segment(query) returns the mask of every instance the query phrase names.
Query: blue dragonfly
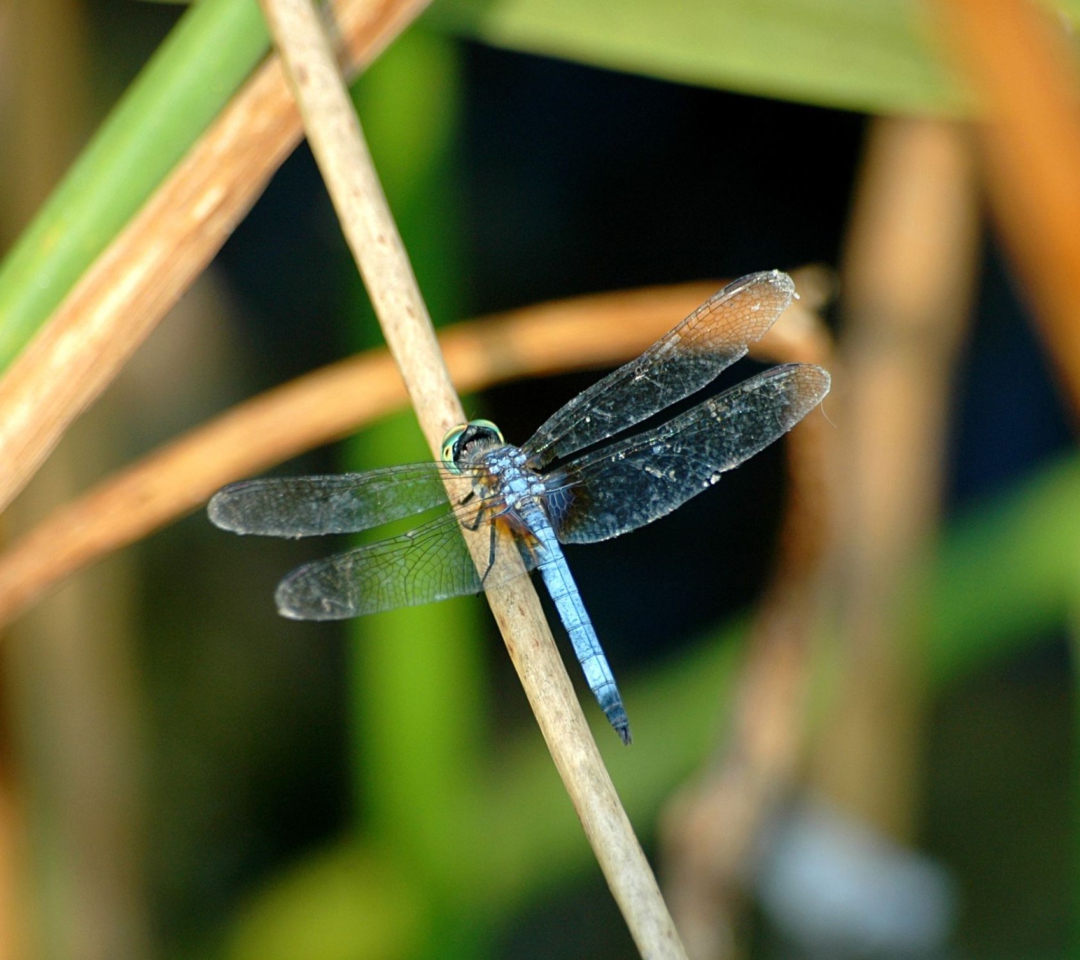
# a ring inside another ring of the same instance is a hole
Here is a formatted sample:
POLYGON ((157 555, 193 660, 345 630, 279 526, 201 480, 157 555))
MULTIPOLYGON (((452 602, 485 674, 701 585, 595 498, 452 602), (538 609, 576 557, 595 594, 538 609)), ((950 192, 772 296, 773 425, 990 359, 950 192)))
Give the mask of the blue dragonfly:
POLYGON ((338 475, 259 479, 230 484, 212 497, 207 510, 214 525, 239 534, 296 537, 359 532, 430 511, 439 513, 411 530, 300 566, 281 580, 274 597, 281 615, 300 620, 336 620, 478 592, 521 574, 521 564, 499 560, 516 553, 527 570, 538 569, 566 629, 591 691, 624 744, 631 741, 629 722, 616 683, 559 544, 597 542, 631 531, 666 515, 787 432, 821 401, 831 386, 828 372, 811 364, 786 364, 768 369, 643 432, 601 444, 705 387, 768 330, 794 297, 793 280, 778 270, 746 276, 722 289, 636 359, 615 370, 559 409, 520 448, 506 443, 493 422, 475 419, 448 432, 441 460, 338 475), (487 568, 478 571, 459 526, 490 532, 487 568), (472 490, 455 504, 449 501, 443 481, 450 476, 468 479, 472 490))

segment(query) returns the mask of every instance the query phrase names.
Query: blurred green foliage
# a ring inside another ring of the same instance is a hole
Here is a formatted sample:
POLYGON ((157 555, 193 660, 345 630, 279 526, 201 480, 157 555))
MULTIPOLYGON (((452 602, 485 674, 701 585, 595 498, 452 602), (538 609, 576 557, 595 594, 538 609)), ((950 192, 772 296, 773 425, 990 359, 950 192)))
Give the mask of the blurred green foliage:
POLYGON ((763 0, 751 3, 721 3, 714 0, 684 0, 675 6, 648 0, 542 0, 538 2, 500 2, 496 0, 443 0, 431 10, 435 22, 493 44, 698 85, 879 113, 961 113, 966 101, 934 55, 922 5, 905 0, 763 0))
MULTIPOLYGON (((587 843, 535 731, 500 745, 493 758, 478 645, 478 606, 462 601, 370 618, 357 625, 354 671, 356 801, 364 831, 320 852, 270 884, 238 919, 225 951, 230 960, 476 955, 499 922, 540 890, 593 869, 587 843)), ((686 82, 875 112, 958 113, 966 102, 939 63, 915 0, 763 0, 753 3, 574 0, 439 0, 428 19, 432 26, 508 46, 686 82)), ((99 253, 211 121, 268 47, 255 0, 202 0, 191 9, 0 268, 0 363, 8 363, 99 253)), ((1076 610, 1075 546, 1080 540, 1080 459, 1068 459, 957 520, 915 576, 911 602, 932 686, 938 689, 1067 623, 1076 610)), ((444 188, 457 109, 454 48, 439 35, 417 30, 395 45, 357 90, 360 113, 435 318, 457 317, 458 297, 453 213, 444 188)), ((711 747, 726 718, 725 701, 739 663, 745 623, 720 628, 687 654, 625 685, 639 737, 632 751, 622 749, 598 716, 596 733, 632 819, 645 823, 711 747)), ((422 458, 427 454, 407 416, 370 432, 356 445, 354 466, 422 458)), ((356 346, 374 343, 369 313, 355 310, 356 346)), ((1077 19, 1080 0, 1062 7, 1077 19)))

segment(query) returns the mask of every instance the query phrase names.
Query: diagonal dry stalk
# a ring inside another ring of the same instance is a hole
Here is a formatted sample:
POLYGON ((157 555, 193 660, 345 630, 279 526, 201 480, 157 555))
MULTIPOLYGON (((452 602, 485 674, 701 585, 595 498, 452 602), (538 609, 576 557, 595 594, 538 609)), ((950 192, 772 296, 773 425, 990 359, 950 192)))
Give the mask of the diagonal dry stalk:
MULTIPOLYGON (((41 465, 72 421, 98 397, 142 342, 214 256, 301 138, 300 120, 276 56, 262 66, 134 218, 99 257, 0 380, 0 510, 4 509, 41 465)), ((428 0, 337 0, 338 25, 350 71, 369 63, 427 4, 428 0)))
MULTIPOLYGON (((399 366, 429 446, 437 454, 445 431, 465 417, 440 355, 436 338, 331 50, 318 13, 309 0, 261 0, 303 115, 305 128, 348 241, 362 273, 388 345, 399 366)), ((655 880, 596 747, 545 620, 532 581, 520 576, 486 594, 544 737, 610 887, 642 955, 651 958, 682 958, 685 954, 655 880)), ((482 568, 487 549, 482 536, 466 538, 482 568)))

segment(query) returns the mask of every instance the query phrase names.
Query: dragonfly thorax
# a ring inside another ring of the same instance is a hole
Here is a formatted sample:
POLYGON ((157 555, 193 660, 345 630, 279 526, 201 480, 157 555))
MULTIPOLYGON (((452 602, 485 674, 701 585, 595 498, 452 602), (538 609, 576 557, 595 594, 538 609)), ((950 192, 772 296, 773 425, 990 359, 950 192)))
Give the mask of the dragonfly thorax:
POLYGON ((499 446, 481 453, 478 461, 486 468, 486 476, 480 475, 477 479, 481 487, 488 488, 488 493, 497 492, 505 502, 508 509, 517 510, 527 498, 539 502, 544 498, 546 491, 544 479, 528 467, 528 456, 519 448, 505 443, 499 446))

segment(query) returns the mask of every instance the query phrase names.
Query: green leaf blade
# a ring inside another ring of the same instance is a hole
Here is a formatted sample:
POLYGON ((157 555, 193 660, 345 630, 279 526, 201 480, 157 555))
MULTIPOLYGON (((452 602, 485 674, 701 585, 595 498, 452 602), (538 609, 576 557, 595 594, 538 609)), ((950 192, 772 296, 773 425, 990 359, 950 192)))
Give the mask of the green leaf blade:
POLYGON ((967 100, 939 61, 921 7, 907 0, 682 0, 677 5, 648 0, 445 0, 432 11, 433 22, 492 44, 680 82, 833 107, 879 113, 923 113, 954 115, 964 112, 967 100))

